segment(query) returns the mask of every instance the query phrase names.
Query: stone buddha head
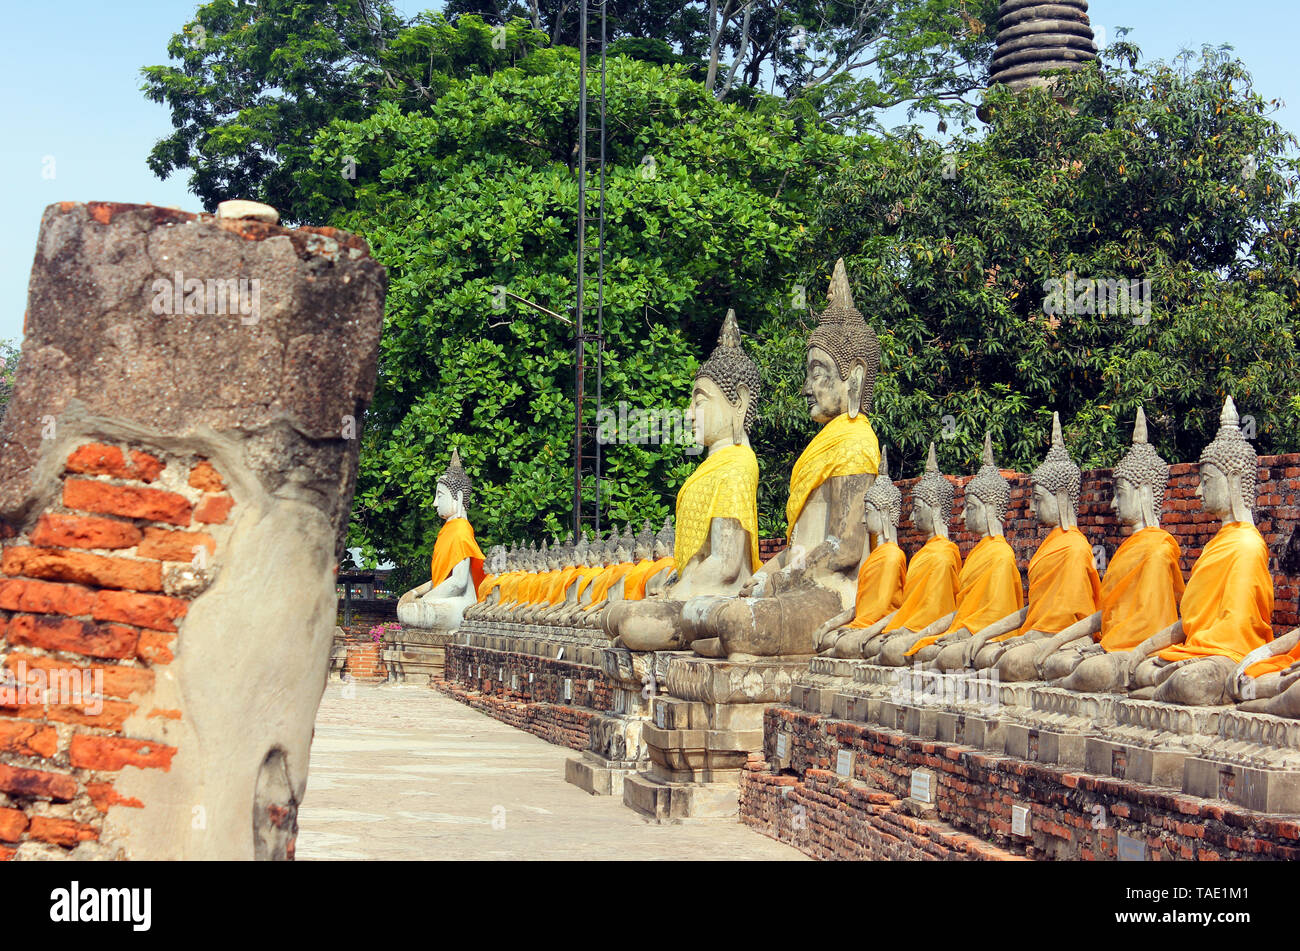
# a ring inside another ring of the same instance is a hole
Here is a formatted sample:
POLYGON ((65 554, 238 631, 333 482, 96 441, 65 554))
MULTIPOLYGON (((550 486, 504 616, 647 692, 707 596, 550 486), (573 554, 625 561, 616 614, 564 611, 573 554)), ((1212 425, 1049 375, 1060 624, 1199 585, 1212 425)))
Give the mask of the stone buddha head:
POLYGON ((1052 444, 1044 461, 1031 475, 1034 513, 1040 524, 1051 527, 1058 526, 1066 530, 1077 527, 1077 509, 1081 486, 1081 472, 1071 459, 1064 445, 1058 412, 1053 412, 1052 444))
POLYGON ((653 556, 655 560, 672 556, 674 552, 675 542, 675 531, 671 516, 665 518, 663 525, 654 538, 653 556))
POLYGON ((1000 536, 1004 534, 1003 527, 1010 500, 1010 486, 995 463, 991 441, 991 433, 986 433, 980 468, 975 476, 966 486, 962 517, 968 530, 981 536, 1000 536))
POLYGON ((935 444, 931 441, 925 471, 913 488, 912 520, 916 529, 930 536, 949 537, 949 522, 955 497, 955 486, 939 472, 935 444))
POLYGON ((642 529, 635 537, 633 550, 634 560, 638 562, 651 558, 654 546, 654 532, 649 519, 644 519, 642 529))
POLYGON ((631 561, 633 542, 630 535, 620 535, 617 539, 614 545, 613 564, 623 564, 631 561))
POLYGON ((485 565, 486 569, 489 574, 499 574, 505 571, 505 548, 501 545, 493 545, 488 552, 485 561, 485 565))
POLYGON ((587 567, 590 562, 590 544, 585 532, 575 545, 573 551, 572 563, 574 567, 587 567))
POLYGON ((1215 437, 1201 453, 1197 497, 1201 499, 1204 510, 1217 516, 1224 522, 1243 522, 1254 525, 1253 510, 1256 496, 1257 458, 1256 453, 1241 431, 1234 402, 1230 396, 1225 401, 1220 417, 1220 427, 1215 437))
POLYGON ((600 543, 599 551, 601 563, 607 567, 617 563, 615 556, 615 551, 617 546, 618 534, 616 527, 611 526, 606 539, 600 543))
POLYGON ((808 338, 806 360, 806 376, 802 391, 808 403, 810 415, 818 423, 825 424, 843 414, 852 418, 871 409, 874 385, 880 362, 880 349, 877 337, 854 305, 842 257, 836 263, 829 287, 827 308, 819 315, 817 325, 808 338))
POLYGON ((435 506, 439 516, 446 520, 466 517, 466 510, 470 500, 472 488, 470 481, 461 464, 458 449, 454 448, 447 470, 436 481, 435 506))
POLYGON ((901 492, 891 480, 888 467, 887 449, 882 447, 880 464, 877 478, 864 495, 864 520, 868 533, 874 535, 883 542, 897 543, 897 529, 901 516, 901 492))
POLYGON ((755 417, 761 386, 758 368, 743 350, 734 310, 728 310, 715 350, 697 372, 686 419, 692 426, 695 442, 711 450, 732 445, 748 445, 747 432, 755 417))
POLYGON ((1111 508, 1117 512, 1120 522, 1133 527, 1134 531, 1158 526, 1171 467, 1148 442, 1147 423, 1143 409, 1139 406, 1132 436, 1132 446, 1113 471, 1115 487, 1111 508))
POLYGON ((562 569, 567 569, 577 567, 577 556, 573 533, 571 531, 567 536, 560 550, 558 558, 559 563, 558 567, 562 569))

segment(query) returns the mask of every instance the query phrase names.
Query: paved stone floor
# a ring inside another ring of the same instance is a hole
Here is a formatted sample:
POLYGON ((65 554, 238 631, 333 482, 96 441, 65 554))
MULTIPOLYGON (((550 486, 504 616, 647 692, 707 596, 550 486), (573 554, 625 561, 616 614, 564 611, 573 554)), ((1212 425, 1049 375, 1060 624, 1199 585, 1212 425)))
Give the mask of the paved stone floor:
POLYGON ((652 825, 611 797, 593 797, 564 781, 564 761, 574 753, 515 729, 421 686, 347 687, 333 682, 327 689, 318 714, 306 798, 299 811, 298 859, 471 859, 583 859, 608 860, 715 859, 803 859, 802 854, 734 822, 704 821, 675 825, 652 825))

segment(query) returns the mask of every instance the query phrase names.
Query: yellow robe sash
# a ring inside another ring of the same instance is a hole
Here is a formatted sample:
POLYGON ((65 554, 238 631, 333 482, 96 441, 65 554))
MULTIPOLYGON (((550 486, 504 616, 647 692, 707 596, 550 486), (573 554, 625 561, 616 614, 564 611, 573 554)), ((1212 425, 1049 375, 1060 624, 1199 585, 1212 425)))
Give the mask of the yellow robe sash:
POLYGON ((695 469, 683 484, 677 496, 675 530, 675 557, 677 565, 684 566, 700 551, 709 535, 711 519, 730 518, 737 520, 749 535, 751 563, 751 570, 755 570, 761 565, 758 540, 757 495, 759 472, 756 455, 749 446, 732 445, 712 453, 695 469))
POLYGON ((645 596, 646 583, 665 567, 671 567, 673 563, 673 558, 668 557, 656 560, 643 560, 634 567, 627 573, 624 585, 624 600, 642 600, 645 596))
MULTIPOLYGON (((1238 663, 1248 652, 1273 640, 1271 621, 1274 604, 1273 581, 1268 569, 1268 548, 1255 526, 1242 522, 1225 523, 1205 547, 1194 565, 1181 602, 1185 641, 1161 651, 1158 656, 1168 661, 1223 655, 1238 663)), ((1251 666, 1251 671, 1280 660, 1280 656, 1251 666)))
POLYGON ((436 539, 431 559, 431 573, 432 587, 436 587, 449 577, 454 567, 466 558, 470 558, 470 570, 475 591, 484 579, 484 556, 476 541, 472 527, 466 518, 453 518, 445 521, 436 539))
POLYGON ((476 591, 477 601, 482 602, 489 595, 491 591, 501 580, 499 576, 495 574, 488 574, 478 585, 476 591))
POLYGON ((1072 624, 1097 612, 1100 606, 1100 579, 1095 567, 1093 551, 1084 535, 1076 528, 1064 530, 1058 526, 1052 530, 1036 551, 1028 566, 1029 593, 1026 619, 1021 628, 991 639, 996 642, 1005 641, 1032 631, 1055 634, 1072 624))
POLYGON ((902 603, 885 633, 904 628, 913 631, 922 629, 955 609, 955 602, 962 561, 959 547, 949 539, 935 535, 912 558, 908 567, 902 603))
POLYGON ((576 596, 580 600, 588 584, 596 577, 606 569, 603 565, 594 565, 592 566, 585 566, 580 569, 579 580, 576 596))
POLYGON ((1134 533, 1123 541, 1110 561, 1100 588, 1101 629, 1094 637, 1106 651, 1130 651, 1156 632, 1178 620, 1178 606, 1185 587, 1179 561, 1181 554, 1180 546, 1171 534, 1153 525, 1134 533))
POLYGON ((898 545, 892 542, 885 542, 875 548, 863 562, 859 570, 854 620, 846 626, 850 628, 865 628, 871 626, 901 606, 907 573, 907 557, 898 545))
POLYGON ((1022 581, 1012 548, 1003 536, 985 536, 976 544, 967 557, 959 575, 953 623, 942 633, 919 639, 907 652, 907 657, 936 642, 942 637, 964 628, 972 634, 977 634, 990 624, 1020 610, 1024 606, 1022 581))
POLYGON ((790 481, 790 490, 787 508, 787 540, 792 537, 794 527, 809 496, 826 481, 835 477, 860 474, 877 474, 879 465, 880 452, 877 438, 864 413, 852 419, 843 414, 826 424, 810 442, 794 465, 790 481))
POLYGON ((545 603, 555 605, 564 600, 565 593, 568 587, 579 574, 579 569, 575 567, 570 567, 557 572, 546 592, 544 599, 545 603))

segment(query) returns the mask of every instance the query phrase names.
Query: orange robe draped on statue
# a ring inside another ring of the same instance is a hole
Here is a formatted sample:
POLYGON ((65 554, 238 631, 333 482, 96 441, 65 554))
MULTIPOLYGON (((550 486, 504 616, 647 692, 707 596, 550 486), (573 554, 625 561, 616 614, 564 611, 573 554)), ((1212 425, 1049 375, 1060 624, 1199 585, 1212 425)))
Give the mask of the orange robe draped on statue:
POLYGON ((948 629, 942 633, 922 638, 908 650, 906 656, 910 656, 938 641, 942 637, 964 628, 972 634, 977 634, 989 625, 1018 611, 1024 606, 1022 581, 1012 548, 1003 535, 983 537, 968 554, 959 576, 955 618, 948 629))
POLYGON ((876 547, 863 562, 859 570, 854 619, 846 627, 860 629, 873 625, 902 605, 907 571, 907 557, 898 545, 892 542, 884 542, 876 547))
POLYGON ((493 574, 489 574, 480 582, 476 589, 477 601, 482 602, 489 595, 491 591, 501 580, 500 576, 493 574))
POLYGON ((628 572, 636 566, 630 562, 624 562, 610 566, 607 572, 593 581, 592 598, 586 609, 593 608, 606 600, 609 590, 628 572))
POLYGON ((585 566, 580 569, 579 581, 575 597, 580 600, 588 584, 602 572, 606 569, 603 565, 594 565, 592 566, 585 566))
POLYGON ((470 571, 475 591, 484 579, 484 556, 476 541, 472 527, 466 518, 453 518, 445 521, 436 539, 431 559, 431 590, 450 577, 454 567, 466 558, 470 558, 470 571))
POLYGON ((642 600, 645 596, 646 583, 665 567, 672 567, 674 560, 671 556, 652 561, 644 560, 636 565, 627 575, 624 584, 624 600, 642 600))
MULTIPOLYGON (((1243 522, 1225 523, 1205 547, 1194 565, 1181 602, 1185 641, 1160 651, 1158 656, 1167 661, 1222 655, 1238 662, 1250 651, 1272 640, 1271 620, 1274 604, 1273 581, 1269 573, 1267 545, 1254 525, 1243 522)), ((1286 654, 1252 665, 1251 671, 1283 660, 1286 654)))
POLYGON ((1020 629, 992 638, 992 642, 1003 642, 1035 630, 1049 635, 1058 633, 1068 626, 1097 612, 1100 606, 1100 580, 1094 564, 1094 554, 1087 540, 1077 528, 1066 530, 1058 526, 1052 530, 1036 551, 1028 566, 1029 593, 1026 620, 1020 629))
POLYGON ((920 630, 954 610, 962 561, 959 547, 949 539, 936 535, 927 541, 913 557, 908 565, 902 603, 885 633, 905 628, 910 631, 920 630))
POLYGON ((1179 601, 1183 594, 1185 585, 1180 566, 1181 548, 1171 534, 1159 527, 1151 526, 1134 533, 1123 541, 1110 561, 1101 584, 1101 628, 1094 637, 1106 651, 1129 651, 1160 630, 1177 621, 1179 601))

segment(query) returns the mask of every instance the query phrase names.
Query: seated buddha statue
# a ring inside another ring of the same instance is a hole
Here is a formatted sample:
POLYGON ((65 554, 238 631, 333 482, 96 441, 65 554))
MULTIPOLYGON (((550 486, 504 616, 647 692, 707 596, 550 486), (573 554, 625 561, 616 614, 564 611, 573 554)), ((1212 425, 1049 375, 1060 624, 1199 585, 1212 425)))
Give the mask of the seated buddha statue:
POLYGON ((665 597, 669 589, 678 582, 679 578, 676 568, 675 547, 675 531, 672 516, 668 516, 655 536, 653 556, 656 562, 656 567, 647 580, 645 586, 645 595, 647 599, 665 597))
MULTIPOLYGON (((1201 454, 1197 494, 1205 510, 1221 519, 1221 527, 1204 548, 1192 568, 1180 604, 1181 619, 1152 636, 1127 654, 1123 679, 1136 698, 1191 705, 1216 705, 1233 701, 1237 667, 1250 653, 1272 641, 1274 594, 1267 545, 1253 523, 1256 484, 1256 454, 1241 432, 1235 405, 1229 396, 1221 412, 1219 432, 1201 454)), ((1101 659, 1088 659, 1080 664, 1078 670, 1101 659)))
POLYGON ((461 464, 458 450, 453 449, 449 466, 436 482, 435 507, 444 522, 436 538, 431 559, 431 576, 429 581, 403 594, 397 605, 398 620, 406 627, 452 633, 460 627, 465 609, 477 601, 477 587, 484 577, 483 556, 466 515, 466 506, 471 495, 471 483, 461 464))
POLYGON ((1023 585, 1014 552, 1004 536, 1004 524, 1010 501, 1010 486, 995 463, 990 433, 986 432, 981 467, 966 486, 961 517, 967 530, 979 539, 962 564, 953 613, 942 617, 921 631, 905 653, 903 664, 931 664, 946 646, 966 641, 995 624, 1001 624, 1000 632, 1018 627, 1023 621, 1023 585))
POLYGON ((584 534, 575 545, 569 546, 566 561, 570 563, 548 593, 548 600, 535 615, 535 623, 546 624, 556 624, 566 611, 575 604, 578 589, 584 578, 589 578, 597 571, 589 565, 590 557, 590 545, 584 534))
POLYGON ((748 580, 759 561, 757 514, 758 462, 746 435, 755 418, 761 387, 758 369, 743 349, 734 311, 728 311, 715 349, 697 372, 687 413, 696 443, 705 447, 707 456, 685 481, 677 494, 674 551, 669 552, 678 578, 661 596, 628 601, 611 608, 606 617, 607 631, 619 645, 635 650, 683 650, 694 638, 695 628, 682 617, 685 604, 692 599, 734 596, 748 580))
POLYGON ((821 653, 838 657, 862 657, 864 645, 878 637, 903 603, 907 568, 907 557, 897 543, 897 529, 901 514, 901 493, 890 478, 886 448, 882 448, 878 477, 864 495, 864 523, 868 537, 878 541, 859 569, 855 604, 823 624, 814 635, 814 645, 821 653))
POLYGON ((980 670, 992 666, 1006 649, 1050 637, 1099 610, 1100 585, 1091 545, 1078 528, 1076 516, 1082 475, 1065 450, 1058 413, 1053 413, 1052 444, 1045 460, 1031 475, 1034 514, 1039 523, 1052 529, 1031 558, 1028 568, 1028 606, 963 641, 943 647, 934 663, 939 670, 957 670, 972 666, 980 670), (1020 620, 1018 627, 1006 629, 1020 620))
POLYGON ((517 613, 518 620, 522 623, 541 623, 541 617, 563 599, 567 587, 578 575, 573 537, 571 532, 563 542, 556 541, 552 549, 551 568, 537 592, 537 596, 529 607, 517 613))
POLYGON ((587 566, 583 568, 575 584, 569 589, 573 598, 558 606, 552 619, 555 624, 562 626, 573 626, 590 603, 595 586, 607 575, 613 562, 614 552, 618 538, 617 529, 611 529, 608 540, 601 538, 598 532, 588 547, 587 558, 587 566))
POLYGON ((1028 645, 1010 650, 997 663, 1003 680, 1064 679, 1057 685, 1084 692, 1108 692, 1114 689, 1120 661, 1082 664, 1086 660, 1125 655, 1160 630, 1176 622, 1184 581, 1180 565, 1181 550, 1176 540, 1158 525, 1170 469, 1148 441, 1145 413, 1139 407, 1130 449, 1114 469, 1115 490, 1110 507, 1117 512, 1119 523, 1131 532, 1118 547, 1102 579, 1099 610, 1038 645, 1028 645))
POLYGON ((612 604, 621 600, 623 592, 622 579, 636 564, 634 560, 635 539, 631 532, 630 525, 625 525, 623 532, 616 538, 609 567, 592 581, 590 599, 574 622, 574 626, 591 629, 604 629, 604 616, 612 604))
POLYGON ((499 603, 515 572, 516 562, 513 545, 499 545, 493 547, 488 553, 486 569, 489 573, 477 590, 478 601, 466 609, 464 618, 484 618, 492 607, 499 603))
POLYGON ((535 583, 540 554, 534 542, 528 545, 521 545, 516 554, 516 567, 510 580, 504 583, 497 604, 485 610, 481 616, 487 619, 501 621, 509 619, 515 608, 527 603, 527 591, 535 583))
POLYGON ((947 626, 954 612, 962 561, 959 548, 949 537, 949 526, 955 494, 954 484, 940 473, 933 443, 931 443, 925 471, 913 488, 912 519, 915 528, 926 534, 927 540, 909 561, 902 605, 882 630, 882 636, 865 646, 862 656, 885 666, 898 666, 908 663, 907 652, 933 626, 947 626))
POLYGON ((788 547, 757 570, 735 597, 691 599, 682 611, 699 634, 690 646, 698 655, 739 660, 762 656, 812 656, 814 631, 854 601, 858 569, 867 546, 862 502, 877 473, 880 451, 868 417, 880 356, 878 340, 854 305, 842 259, 835 264, 826 306, 807 342, 805 382, 802 389, 812 418, 823 427, 794 464, 786 512, 788 547))
POLYGON ((1233 696, 1240 701, 1239 709, 1249 712, 1256 712, 1291 718, 1300 717, 1300 689, 1295 688, 1300 682, 1300 665, 1295 664, 1300 658, 1300 627, 1247 653, 1236 667, 1233 696))

